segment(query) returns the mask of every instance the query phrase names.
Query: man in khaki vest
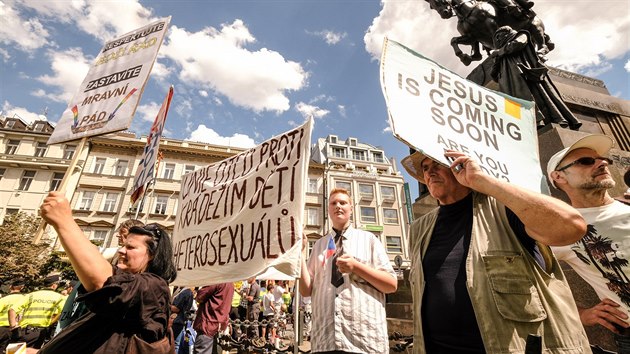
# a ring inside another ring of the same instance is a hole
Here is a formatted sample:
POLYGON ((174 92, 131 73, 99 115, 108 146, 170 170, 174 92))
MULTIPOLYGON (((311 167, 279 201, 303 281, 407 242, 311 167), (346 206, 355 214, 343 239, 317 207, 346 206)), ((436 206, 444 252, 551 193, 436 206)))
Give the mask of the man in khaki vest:
POLYGON ((439 207, 413 222, 410 231, 410 249, 414 323, 414 353, 522 353, 540 347, 534 352, 555 353, 587 353, 591 352, 570 291, 560 267, 546 245, 564 245, 573 243, 583 235, 586 229, 585 222, 576 210, 558 200, 508 183, 485 174, 475 160, 460 152, 448 151, 444 155, 454 161, 449 168, 417 152, 402 160, 403 165, 412 176, 428 186, 430 194, 439 201, 439 207))

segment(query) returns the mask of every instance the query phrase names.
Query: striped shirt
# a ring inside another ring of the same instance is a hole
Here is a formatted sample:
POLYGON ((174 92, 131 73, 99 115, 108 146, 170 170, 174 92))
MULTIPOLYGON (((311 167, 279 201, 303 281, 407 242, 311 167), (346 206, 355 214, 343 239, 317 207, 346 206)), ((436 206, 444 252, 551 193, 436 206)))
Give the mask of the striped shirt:
MULTIPOLYGON (((389 353, 385 305, 385 295, 364 280, 355 275, 343 274, 344 283, 336 289, 331 283, 332 256, 324 261, 327 246, 330 238, 334 238, 334 231, 316 241, 307 264, 312 280, 312 325, 311 352, 317 352, 338 350, 359 353, 389 353)), ((397 278, 381 241, 371 233, 349 227, 342 237, 343 253, 351 255, 357 260, 378 270, 384 270, 397 278)))

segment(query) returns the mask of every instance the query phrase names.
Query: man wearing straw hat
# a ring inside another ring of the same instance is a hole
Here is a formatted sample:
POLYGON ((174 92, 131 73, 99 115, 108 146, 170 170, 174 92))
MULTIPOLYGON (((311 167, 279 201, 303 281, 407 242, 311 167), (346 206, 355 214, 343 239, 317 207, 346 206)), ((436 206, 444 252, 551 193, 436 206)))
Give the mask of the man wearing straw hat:
POLYGON ((559 265, 546 245, 564 245, 573 243, 583 235, 586 229, 584 221, 577 211, 559 200, 507 183, 484 173, 477 162, 465 154, 448 150, 444 155, 453 161, 452 166, 445 166, 418 152, 403 159, 402 164, 412 176, 427 185, 430 193, 439 203, 439 207, 414 221, 410 230, 410 257, 412 261, 411 277, 414 311, 414 353, 522 353, 537 346, 545 353, 590 353, 588 342, 575 307, 575 303, 559 265))

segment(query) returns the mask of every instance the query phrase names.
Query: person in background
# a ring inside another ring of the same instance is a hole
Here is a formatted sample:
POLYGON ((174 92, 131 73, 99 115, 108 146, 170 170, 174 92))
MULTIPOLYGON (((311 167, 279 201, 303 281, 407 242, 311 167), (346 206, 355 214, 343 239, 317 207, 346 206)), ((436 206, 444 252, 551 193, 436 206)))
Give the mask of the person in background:
MULTIPOLYGON (((369 232, 353 228, 351 224, 353 205, 350 194, 346 189, 335 188, 329 193, 328 212, 333 227, 331 231, 316 242, 307 264, 305 253, 302 259, 299 289, 302 296, 312 296, 313 310, 311 352, 358 353, 389 353, 387 326, 385 308, 385 294, 395 292, 397 288, 397 278, 381 240, 369 232)), ((306 253, 308 242, 307 238, 303 236, 302 252, 306 253)))
POLYGON ((19 319, 28 300, 27 296, 22 293, 25 283, 22 278, 17 278, 12 281, 9 291, 9 294, 1 298, 0 299, 0 353, 5 353, 7 345, 12 342, 18 342, 20 334, 19 332, 20 328, 18 324, 19 319))
MULTIPOLYGON (((267 322, 267 326, 261 326, 262 338, 269 339, 272 344, 275 337, 275 320, 276 314, 274 296, 272 291, 267 291, 265 295, 263 296, 262 305, 263 310, 262 311, 263 320, 267 322)), ((266 286, 273 288, 273 280, 268 280, 266 286)))
POLYGON ((553 186, 563 191, 569 198, 572 206, 576 208, 584 218, 588 226, 587 231, 582 239, 570 245, 552 248, 557 258, 568 263, 585 281, 593 287, 601 301, 591 308, 579 308, 580 320, 584 326, 600 325, 613 332, 619 354, 630 354, 630 326, 628 322, 630 313, 630 284, 628 280, 630 273, 630 206, 622 203, 611 197, 608 191, 615 187, 616 183, 611 176, 609 169, 613 162, 607 156, 614 140, 604 135, 588 135, 578 140, 570 146, 561 150, 552 156, 547 165, 547 175, 553 186))
POLYGON ((233 283, 229 282, 202 287, 197 293, 196 298, 199 305, 193 327, 197 334, 194 346, 194 354, 209 354, 218 353, 216 346, 215 336, 222 331, 228 326, 229 316, 234 289, 233 283))
POLYGON ((233 339, 238 339, 239 335, 239 329, 233 322, 240 319, 239 310, 241 299, 240 288, 241 282, 235 282, 234 285, 234 289, 232 301, 231 305, 230 318, 230 332, 233 339))
MULTIPOLYGON (((178 287, 174 290, 171 308, 171 313, 176 315, 176 316, 172 324, 173 337, 177 339, 180 335, 186 323, 188 315, 191 310, 194 300, 193 292, 192 288, 186 287, 178 287)), ((179 346, 176 339, 175 351, 177 352, 179 346)))
POLYGON ((27 346, 39 349, 52 335, 58 319, 66 301, 66 297, 56 291, 60 277, 59 275, 52 275, 45 278, 43 282, 45 289, 38 290, 28 294, 26 303, 24 306, 23 314, 19 322, 21 334, 20 341, 26 342, 27 346))
POLYGON ((410 227, 409 247, 413 304, 414 332, 414 353, 522 353, 532 349, 531 344, 539 344, 545 353, 591 353, 586 335, 579 323, 579 318, 572 295, 560 266, 547 245, 568 245, 579 239, 586 230, 586 224, 578 212, 561 201, 509 183, 484 173, 476 160, 460 152, 447 150, 444 157, 453 161, 451 166, 446 166, 417 151, 401 161, 409 174, 427 186, 430 193, 440 204, 437 208, 415 220, 410 227))
POLYGON ((80 281, 78 301, 86 303, 89 311, 63 330, 40 350, 40 354, 61 353, 73 353, 122 354, 131 346, 139 345, 143 342, 151 344, 155 354, 172 353, 171 333, 168 324, 170 312, 170 291, 168 285, 177 275, 173 260, 172 242, 167 232, 156 224, 150 224, 143 227, 131 227, 123 246, 118 252, 118 261, 116 267, 112 266, 86 237, 74 220, 71 208, 65 195, 59 192, 50 192, 40 207, 41 215, 46 222, 55 228, 64 249, 80 281))

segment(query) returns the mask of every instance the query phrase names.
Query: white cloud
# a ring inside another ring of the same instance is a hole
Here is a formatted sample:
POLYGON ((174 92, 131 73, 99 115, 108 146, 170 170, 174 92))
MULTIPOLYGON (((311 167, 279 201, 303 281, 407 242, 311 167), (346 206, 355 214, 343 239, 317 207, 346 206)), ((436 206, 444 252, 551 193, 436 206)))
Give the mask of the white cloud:
POLYGON ((315 118, 323 118, 331 112, 327 110, 316 106, 307 104, 303 102, 298 102, 295 106, 296 111, 297 111, 305 118, 309 118, 307 117, 312 116, 315 118))
POLYGON ((28 124, 30 124, 37 120, 47 119, 42 115, 28 111, 26 108, 12 106, 8 101, 4 101, 2 108, 2 115, 8 117, 19 117, 28 124))
POLYGON ((138 105, 136 110, 135 117, 138 117, 144 121, 153 123, 161 107, 162 103, 150 102, 147 104, 138 105))
POLYGON ((17 5, 11 1, 4 2, 0 1, 0 33, 0 43, 8 45, 11 44, 17 46, 17 48, 23 51, 32 53, 35 49, 40 48, 48 43, 49 32, 44 27, 40 21, 36 18, 27 19, 22 17, 22 15, 17 8, 17 5))
POLYGON ((209 96, 208 92, 205 90, 199 90, 198 92, 200 96, 204 97, 204 98, 209 96))
POLYGON ((179 78, 185 82, 211 88, 218 93, 227 97, 233 104, 259 112, 266 111, 284 112, 290 108, 289 100, 286 91, 299 90, 306 86, 307 74, 299 63, 287 60, 277 52, 265 48, 255 51, 248 50, 245 46, 256 41, 241 20, 236 20, 230 24, 223 24, 220 30, 211 27, 192 33, 172 25, 168 41, 161 47, 161 52, 181 67, 179 78))
POLYGON ((154 78, 162 82, 166 81, 166 80, 173 71, 173 69, 156 60, 153 66, 150 74, 152 78, 154 78))
POLYGON ((255 141, 247 135, 236 133, 230 137, 221 136, 212 129, 205 126, 206 125, 201 124, 191 134, 186 140, 201 142, 217 145, 245 148, 250 148, 256 145, 255 141))
POLYGON ((187 99, 182 96, 180 96, 175 106, 175 111, 181 116, 186 117, 190 117, 192 113, 193 109, 192 108, 192 103, 190 99, 187 99))
MULTIPOLYGON (((629 50, 630 20, 627 1, 609 0, 602 0, 595 2, 572 2, 570 7, 563 1, 537 1, 534 9, 544 21, 547 33, 556 45, 556 49, 549 54, 548 64, 581 73, 599 73, 607 69, 607 60, 621 56, 629 50)), ((463 76, 467 75, 475 64, 467 68, 460 63, 449 44, 452 37, 459 36, 456 30, 456 19, 444 20, 424 2, 392 1, 381 1, 382 9, 378 17, 374 19, 364 38, 366 50, 376 59, 380 58, 384 36, 401 43, 463 76)), ((464 53, 471 47, 463 46, 464 53)))
POLYGON ((333 45, 337 44, 343 39, 348 36, 346 32, 336 32, 329 30, 322 30, 324 31, 313 32, 309 32, 307 31, 308 34, 311 34, 321 38, 329 45, 333 45))
POLYGON ((54 101, 66 103, 70 101, 80 86, 88 72, 92 60, 84 56, 82 52, 79 48, 71 48, 60 52, 49 50, 47 55, 50 59, 51 63, 52 74, 39 76, 37 80, 49 86, 57 88, 56 92, 49 92, 42 89, 34 93, 37 97, 45 97, 54 101))
POLYGON ((625 63, 624 68, 625 70, 630 73, 630 59, 625 63))
POLYGON ((213 96, 212 98, 212 102, 213 101, 215 105, 220 106, 224 105, 223 104, 222 100, 218 97, 217 96, 213 96))
POLYGON ((0 57, 2 57, 4 62, 8 62, 8 61, 11 57, 9 53, 6 49, 2 48, 0 48, 0 57))
POLYGON ((382 133, 390 133, 392 130, 390 126, 389 125, 387 126, 383 129, 382 133))
POLYGON ((346 111, 346 107, 343 105, 338 105, 337 108, 339 115, 345 118, 346 116, 347 118, 346 111))

